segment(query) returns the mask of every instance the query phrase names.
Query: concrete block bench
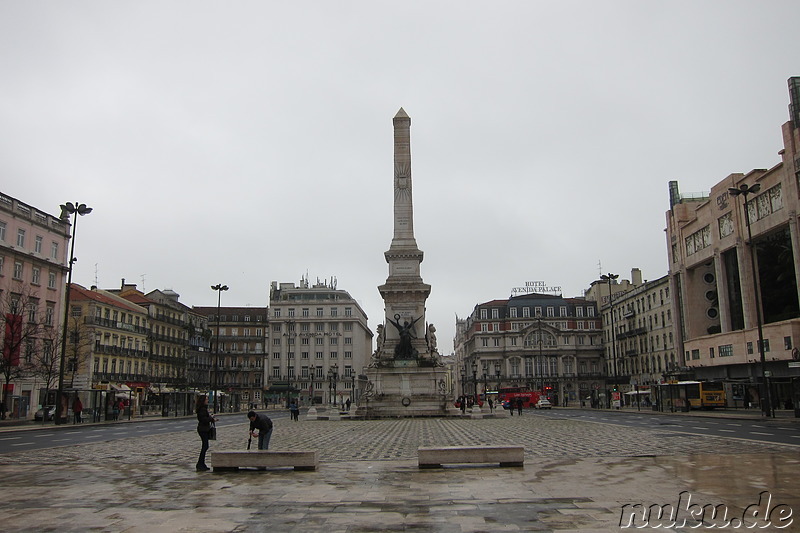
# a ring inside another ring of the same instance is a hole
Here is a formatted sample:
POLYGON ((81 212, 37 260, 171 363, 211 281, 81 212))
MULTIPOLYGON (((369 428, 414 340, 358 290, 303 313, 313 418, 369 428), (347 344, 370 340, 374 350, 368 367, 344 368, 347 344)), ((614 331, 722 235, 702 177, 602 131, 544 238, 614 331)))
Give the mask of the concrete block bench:
POLYGON ((213 471, 223 471, 236 470, 240 468, 269 468, 292 467, 296 470, 316 470, 318 463, 318 451, 312 450, 280 451, 255 450, 251 451, 211 451, 211 460, 213 467, 213 471))
POLYGON ((500 467, 511 466, 523 466, 524 460, 524 446, 447 446, 445 447, 418 447, 418 454, 419 468, 433 468, 440 467, 444 464, 491 463, 499 463, 500 467))

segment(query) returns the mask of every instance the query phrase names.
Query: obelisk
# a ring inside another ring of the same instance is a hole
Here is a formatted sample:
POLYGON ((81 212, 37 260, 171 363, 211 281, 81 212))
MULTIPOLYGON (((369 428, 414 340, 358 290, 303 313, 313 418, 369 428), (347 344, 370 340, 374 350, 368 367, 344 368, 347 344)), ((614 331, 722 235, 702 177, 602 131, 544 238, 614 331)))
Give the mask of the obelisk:
POLYGON ((378 287, 385 304, 385 322, 377 326, 377 347, 366 373, 356 415, 368 418, 434 416, 447 416, 449 395, 447 373, 441 365, 436 347, 435 328, 425 321, 426 303, 431 287, 422 281, 419 268, 424 256, 417 246, 414 233, 410 138, 411 120, 402 107, 393 119, 394 137, 393 219, 394 229, 390 249, 383 254, 389 266, 389 275, 384 284, 378 287))
POLYGON ((420 267, 424 255, 417 245, 414 233, 413 208, 413 193, 411 169, 410 129, 411 119, 401 107, 393 119, 394 135, 394 184, 393 197, 394 229, 390 249, 383 254, 389 266, 389 275, 384 285, 378 287, 385 304, 385 319, 383 330, 383 345, 378 347, 380 360, 393 359, 411 365, 429 357, 429 348, 426 341, 425 302, 430 293, 430 286, 422 282, 420 267))

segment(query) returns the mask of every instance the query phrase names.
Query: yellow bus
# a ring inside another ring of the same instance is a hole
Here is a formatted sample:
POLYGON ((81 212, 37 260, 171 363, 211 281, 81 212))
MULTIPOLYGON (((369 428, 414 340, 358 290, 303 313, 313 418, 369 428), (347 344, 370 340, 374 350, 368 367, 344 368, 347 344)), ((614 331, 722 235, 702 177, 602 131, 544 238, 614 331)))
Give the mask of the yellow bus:
POLYGON ((722 408, 726 405, 725 391, 723 381, 680 381, 658 385, 660 402, 666 406, 673 406, 677 408, 684 408, 688 407, 694 409, 712 409, 717 407, 722 408))

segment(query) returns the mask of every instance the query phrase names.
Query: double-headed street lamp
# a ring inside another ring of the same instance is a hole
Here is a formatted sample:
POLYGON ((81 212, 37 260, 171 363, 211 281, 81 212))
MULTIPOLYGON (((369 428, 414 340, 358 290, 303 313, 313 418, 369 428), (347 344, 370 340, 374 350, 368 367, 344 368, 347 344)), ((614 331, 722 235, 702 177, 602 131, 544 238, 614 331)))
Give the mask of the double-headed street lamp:
POLYGON ((750 251, 751 268, 754 294, 754 305, 756 312, 758 339, 758 350, 760 357, 760 363, 763 380, 763 384, 766 391, 762 390, 761 393, 762 413, 767 416, 775 416, 772 407, 771 389, 769 385, 769 378, 766 368, 766 363, 764 347, 761 304, 759 294, 759 278, 756 263, 756 247, 752 240, 751 224, 747 202, 748 195, 757 193, 761 187, 760 183, 749 187, 747 184, 743 184, 736 188, 729 188, 728 190, 731 195, 735 197, 742 195, 744 198, 744 209, 745 219, 748 236, 748 244, 750 251), (765 397, 767 403, 764 405, 765 397))
POLYGON ((228 285, 219 284, 211 286, 211 289, 218 292, 217 321, 216 343, 214 356, 213 377, 213 392, 214 398, 213 409, 216 414, 217 411, 218 401, 217 397, 218 395, 217 391, 218 385, 217 381, 218 377, 219 355, 220 331, 221 294, 224 291, 230 290, 229 289, 228 285))
POLYGON ((338 377, 338 365, 334 364, 328 371, 329 385, 329 397, 331 405, 336 405, 336 384, 338 377))
POLYGON ((609 295, 608 294, 609 302, 609 312, 611 320, 610 324, 611 328, 611 342, 613 365, 614 378, 615 382, 614 388, 615 392, 619 390, 618 382, 617 359, 615 341, 615 331, 613 309, 612 285, 615 280, 619 278, 618 274, 607 273, 600 276, 602 280, 607 282, 609 295))
POLYGON ((69 222, 70 216, 73 216, 72 229, 72 238, 68 268, 68 278, 66 286, 66 291, 64 307, 64 317, 61 348, 55 422, 58 425, 66 422, 66 402, 63 396, 64 391, 63 389, 64 381, 67 338, 72 273, 73 269, 73 264, 78 260, 74 256, 76 229, 78 215, 83 216, 92 212, 92 208, 77 202, 74 204, 68 201, 65 205, 60 205, 61 211, 60 218, 62 222, 69 222))

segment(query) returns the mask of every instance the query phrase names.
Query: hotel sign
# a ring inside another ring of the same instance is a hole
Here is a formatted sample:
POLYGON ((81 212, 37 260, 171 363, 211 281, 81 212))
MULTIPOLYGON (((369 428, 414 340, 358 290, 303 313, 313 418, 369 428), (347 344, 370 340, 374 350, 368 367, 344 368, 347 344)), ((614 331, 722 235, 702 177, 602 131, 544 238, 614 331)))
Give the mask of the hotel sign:
POLYGON ((517 295, 535 293, 543 293, 562 294, 562 286, 550 286, 544 281, 526 281, 524 287, 513 287, 511 291, 512 295, 517 295))

